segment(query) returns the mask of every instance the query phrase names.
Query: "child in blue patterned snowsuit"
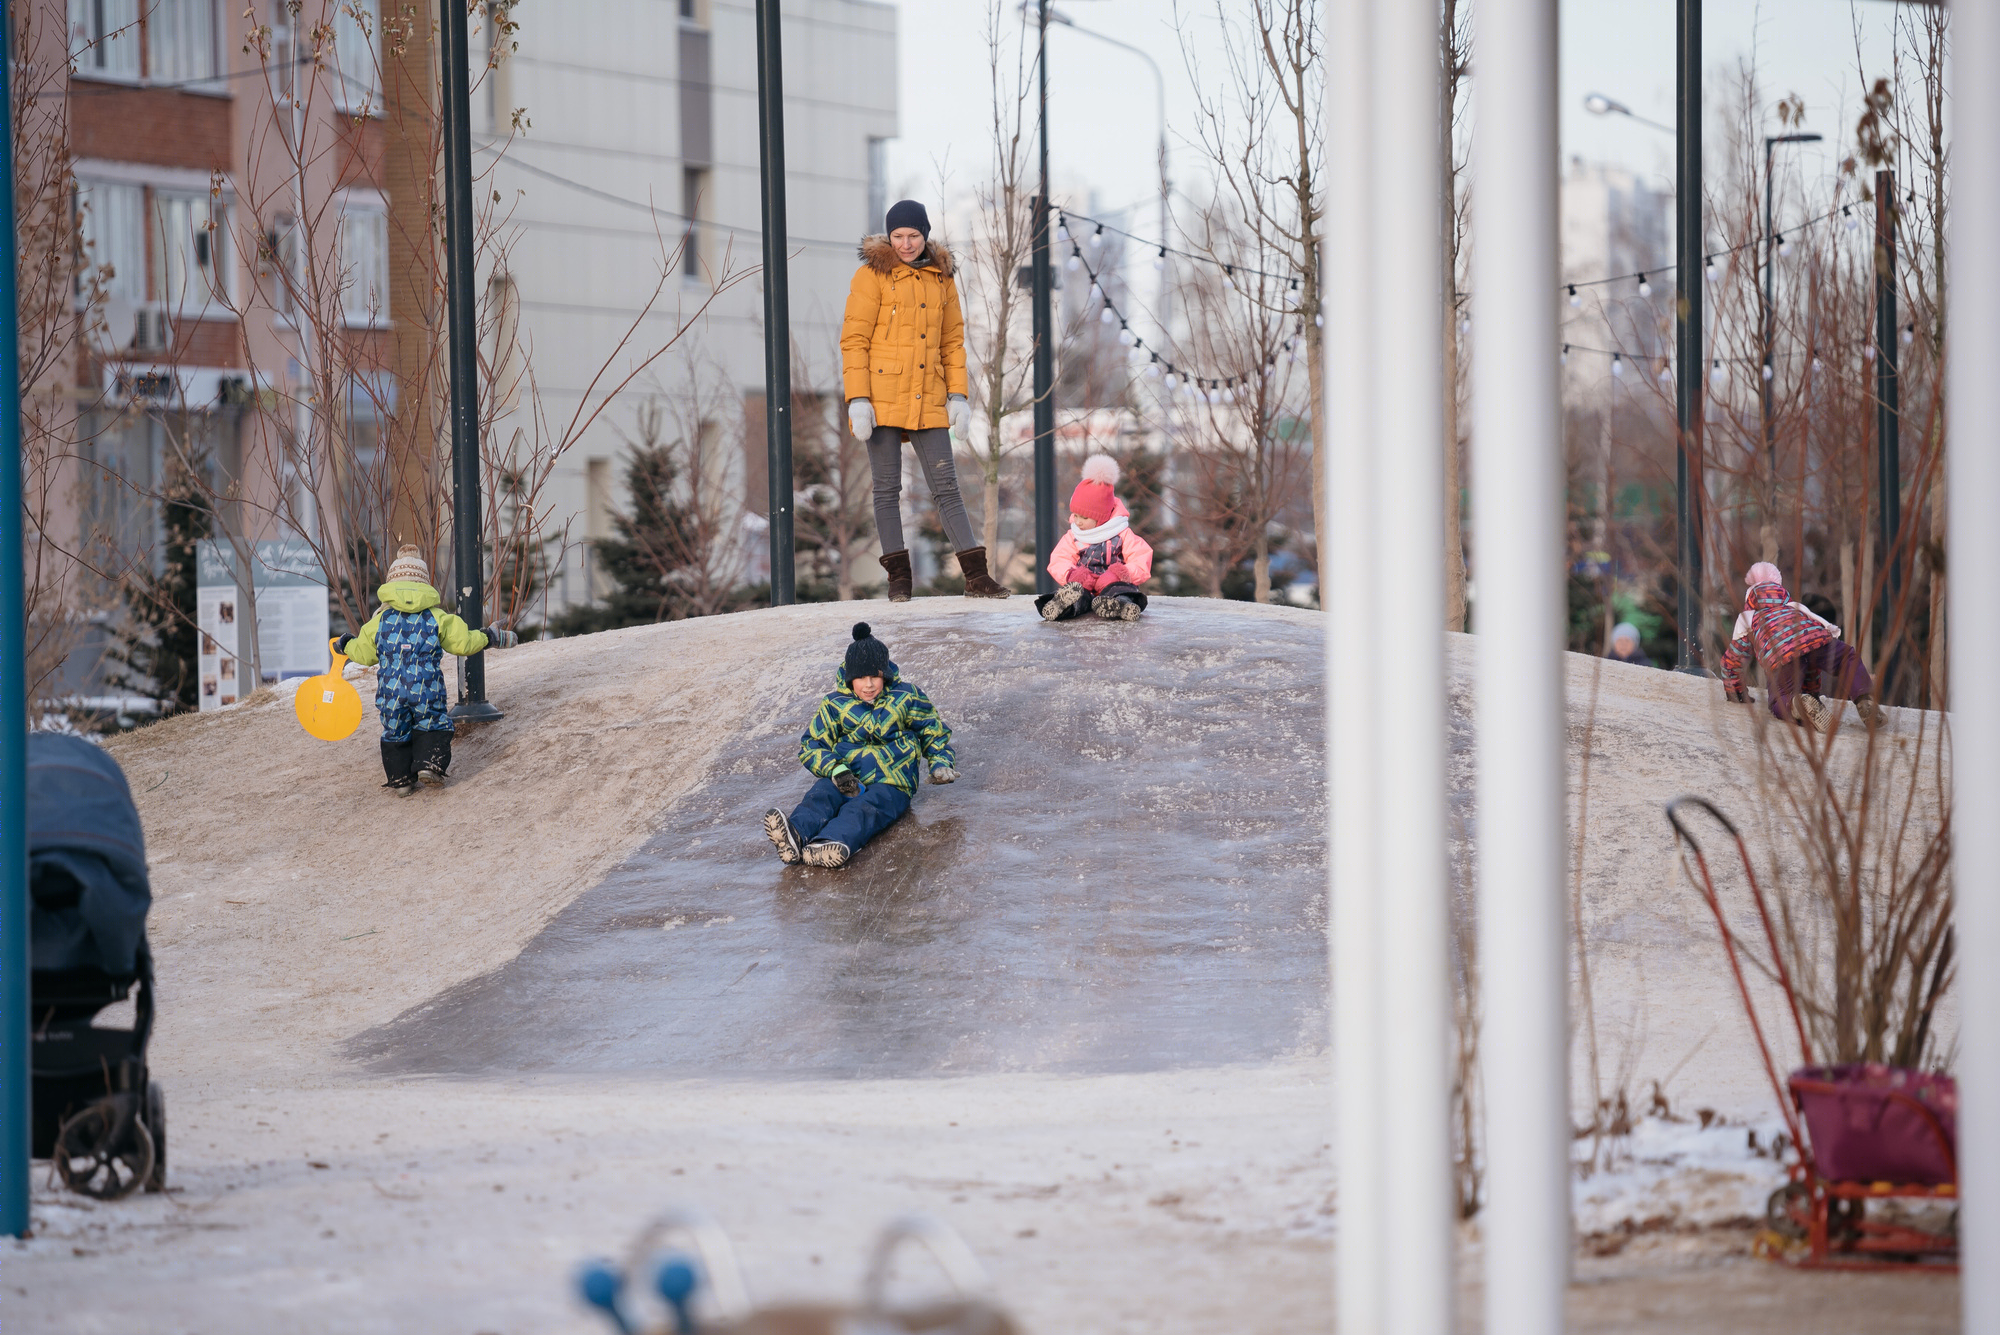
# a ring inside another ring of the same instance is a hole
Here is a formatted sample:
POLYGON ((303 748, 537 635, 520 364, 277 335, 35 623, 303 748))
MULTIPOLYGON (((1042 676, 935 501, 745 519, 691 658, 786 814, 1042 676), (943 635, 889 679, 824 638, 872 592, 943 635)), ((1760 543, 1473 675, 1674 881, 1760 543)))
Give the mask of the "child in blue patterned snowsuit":
POLYGON ((836 689, 822 699, 800 742, 800 762, 817 780, 789 816, 774 807, 765 814, 765 831, 784 863, 835 869, 908 810, 917 787, 920 767, 928 766, 933 784, 949 784, 957 778, 950 730, 922 690, 901 678, 884 645, 865 622, 854 625, 836 689))
POLYGON ((382 722, 381 754, 389 790, 406 794, 419 784, 443 784, 448 769, 453 731, 441 660, 444 652, 467 657, 491 647, 508 648, 519 642, 516 633, 502 627, 469 630, 461 618, 440 609, 438 591, 428 583, 428 569, 414 545, 402 545, 387 574, 387 581, 377 591, 383 605, 356 635, 335 638, 332 648, 359 664, 377 666, 376 707, 382 722))

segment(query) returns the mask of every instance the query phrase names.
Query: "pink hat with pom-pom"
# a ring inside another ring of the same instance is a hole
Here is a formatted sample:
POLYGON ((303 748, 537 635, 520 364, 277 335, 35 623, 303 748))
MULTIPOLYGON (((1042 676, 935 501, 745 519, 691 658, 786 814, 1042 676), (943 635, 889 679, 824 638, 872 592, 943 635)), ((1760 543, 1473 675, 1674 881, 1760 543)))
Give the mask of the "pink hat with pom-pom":
POLYGON ((1746 604, 1748 603, 1750 592, 1762 585, 1783 585, 1783 574, 1774 563, 1759 561, 1751 566, 1746 572, 1744 579, 1746 590, 1746 604))
POLYGON ((1082 479, 1074 490, 1070 503, 1070 512, 1092 520, 1095 524, 1102 525, 1110 520, 1116 509, 1114 489, 1120 475, 1119 465, 1111 455, 1099 453, 1086 458, 1082 471, 1082 479))

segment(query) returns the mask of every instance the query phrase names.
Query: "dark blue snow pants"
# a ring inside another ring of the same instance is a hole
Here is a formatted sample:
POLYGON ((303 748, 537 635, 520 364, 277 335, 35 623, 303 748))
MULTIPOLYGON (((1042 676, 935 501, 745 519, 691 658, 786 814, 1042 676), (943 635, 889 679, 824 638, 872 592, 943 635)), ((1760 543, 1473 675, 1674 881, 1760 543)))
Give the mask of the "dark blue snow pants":
POLYGON ((789 817, 802 842, 824 840, 843 844, 853 854, 888 827, 910 807, 912 797, 886 782, 865 786, 854 798, 843 795, 833 781, 822 777, 815 782, 789 817))

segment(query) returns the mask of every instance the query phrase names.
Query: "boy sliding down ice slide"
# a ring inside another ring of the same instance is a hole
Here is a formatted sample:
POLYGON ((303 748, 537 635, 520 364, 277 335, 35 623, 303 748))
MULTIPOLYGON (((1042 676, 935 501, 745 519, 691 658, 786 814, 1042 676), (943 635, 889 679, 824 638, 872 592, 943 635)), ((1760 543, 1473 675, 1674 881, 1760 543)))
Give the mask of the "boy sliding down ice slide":
POLYGON ((1105 620, 1136 620, 1147 604, 1147 596, 1137 588, 1149 579, 1153 548, 1130 528, 1129 512, 1113 491, 1121 473, 1115 458, 1097 453, 1085 460, 1080 481, 1071 498, 1071 529, 1058 541, 1047 568, 1060 587, 1056 592, 1037 598, 1036 607, 1045 621, 1070 620, 1092 611, 1105 620))
POLYGON ((1853 701, 1864 721, 1878 717, 1872 695, 1873 683, 1859 653, 1840 639, 1840 630, 1789 597, 1780 571, 1769 562, 1757 562, 1745 574, 1745 608, 1737 620, 1721 668, 1726 698, 1735 703, 1749 702, 1742 675, 1752 657, 1763 667, 1770 712, 1781 721, 1796 720, 1822 732, 1828 729, 1834 716, 1819 697, 1824 693, 1853 701))
POLYGON ((838 869, 907 810, 917 789, 919 765, 928 765, 933 784, 949 784, 957 778, 950 731, 922 690, 902 679, 887 650, 866 622, 854 625, 836 689, 823 698, 800 741, 800 761, 817 780, 789 817, 774 807, 765 814, 764 826, 783 863, 838 869))
POLYGON ((414 545, 402 545, 377 593, 383 605, 356 635, 336 637, 331 647, 357 664, 377 667, 376 707, 382 721, 381 756, 387 780, 383 786, 400 795, 412 791, 420 781, 430 786, 444 783, 449 765, 454 724, 449 714, 441 661, 443 652, 466 657, 491 648, 509 648, 519 643, 517 633, 499 626, 471 631, 459 617, 441 610, 438 591, 428 582, 429 570, 414 545))

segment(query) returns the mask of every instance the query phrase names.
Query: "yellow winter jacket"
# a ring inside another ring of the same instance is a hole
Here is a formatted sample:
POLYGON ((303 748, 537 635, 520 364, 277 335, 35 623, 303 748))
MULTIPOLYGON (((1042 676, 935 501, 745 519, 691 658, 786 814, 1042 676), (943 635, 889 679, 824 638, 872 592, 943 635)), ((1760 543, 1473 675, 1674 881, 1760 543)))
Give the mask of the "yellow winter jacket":
POLYGON ((853 277, 845 308, 841 338, 844 398, 871 400, 877 425, 912 430, 948 427, 947 396, 968 394, 963 319, 950 253, 939 241, 929 242, 929 263, 914 267, 900 260, 884 234, 865 237, 859 249, 863 263, 853 277))

